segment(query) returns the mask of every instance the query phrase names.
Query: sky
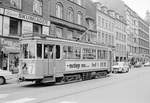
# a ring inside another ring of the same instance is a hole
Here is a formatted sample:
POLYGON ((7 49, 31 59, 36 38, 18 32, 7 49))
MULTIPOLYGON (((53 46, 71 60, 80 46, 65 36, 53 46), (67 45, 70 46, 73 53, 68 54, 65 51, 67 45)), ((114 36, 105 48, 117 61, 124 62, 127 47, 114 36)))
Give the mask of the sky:
MULTIPOLYGON (((150 12, 150 0, 123 0, 125 3, 126 4, 133 10, 142 18, 144 19, 145 17, 146 11, 149 10, 150 12)), ((98 0, 94 0, 92 1, 96 1, 98 0)))

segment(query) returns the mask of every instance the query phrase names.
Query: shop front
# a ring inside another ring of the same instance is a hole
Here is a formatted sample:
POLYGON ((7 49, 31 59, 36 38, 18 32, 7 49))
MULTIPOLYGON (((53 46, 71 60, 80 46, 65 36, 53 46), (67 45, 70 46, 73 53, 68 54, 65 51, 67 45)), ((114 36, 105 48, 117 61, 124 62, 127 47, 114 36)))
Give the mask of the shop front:
POLYGON ((1 64, 1 69, 11 71, 13 73, 18 73, 19 59, 19 51, 20 53, 19 45, 19 41, 14 39, 2 38, 1 39, 1 46, 2 44, 1 54, 2 60, 1 62, 2 66, 1 64))

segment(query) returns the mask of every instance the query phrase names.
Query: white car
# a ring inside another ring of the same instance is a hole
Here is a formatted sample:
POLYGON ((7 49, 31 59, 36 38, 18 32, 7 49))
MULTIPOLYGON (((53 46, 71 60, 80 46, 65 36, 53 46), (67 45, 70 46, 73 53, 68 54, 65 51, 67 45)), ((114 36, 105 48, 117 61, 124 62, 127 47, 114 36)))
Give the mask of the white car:
POLYGON ((9 71, 4 70, 0 69, 0 85, 5 84, 7 80, 12 79, 13 78, 13 74, 9 71))
POLYGON ((116 64, 112 66, 112 73, 125 72, 129 72, 129 68, 130 68, 127 62, 117 62, 116 64))
POLYGON ((148 62, 144 64, 145 67, 150 66, 150 62, 148 62))

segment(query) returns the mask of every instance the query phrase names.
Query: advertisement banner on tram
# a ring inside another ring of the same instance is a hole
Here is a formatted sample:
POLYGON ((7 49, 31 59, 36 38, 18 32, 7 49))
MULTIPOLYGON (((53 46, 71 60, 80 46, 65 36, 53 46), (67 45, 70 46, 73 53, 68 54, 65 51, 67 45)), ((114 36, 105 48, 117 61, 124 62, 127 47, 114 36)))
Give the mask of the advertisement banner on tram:
POLYGON ((68 71, 84 70, 92 69, 107 68, 108 68, 108 65, 107 61, 66 61, 65 66, 65 70, 68 71))

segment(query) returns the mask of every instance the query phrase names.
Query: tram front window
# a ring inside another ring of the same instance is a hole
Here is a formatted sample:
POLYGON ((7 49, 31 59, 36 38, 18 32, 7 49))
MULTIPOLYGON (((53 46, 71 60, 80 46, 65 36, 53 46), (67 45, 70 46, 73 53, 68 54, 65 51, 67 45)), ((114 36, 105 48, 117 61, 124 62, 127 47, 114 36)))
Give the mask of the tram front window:
POLYGON ((46 44, 44 46, 44 59, 49 59, 47 58, 52 59, 53 59, 53 53, 54 45, 46 44))
POLYGON ((26 59, 34 59, 35 57, 35 48, 34 44, 23 44, 22 47, 22 57, 26 59))

